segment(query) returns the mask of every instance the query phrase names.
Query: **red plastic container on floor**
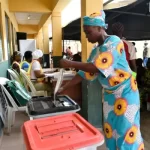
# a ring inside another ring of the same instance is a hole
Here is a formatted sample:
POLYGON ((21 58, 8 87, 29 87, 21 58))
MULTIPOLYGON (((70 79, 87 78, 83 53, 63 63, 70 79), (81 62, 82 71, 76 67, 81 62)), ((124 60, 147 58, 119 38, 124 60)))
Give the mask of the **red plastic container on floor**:
POLYGON ((99 143, 103 144, 104 140, 103 135, 95 128, 91 125, 79 115, 75 113, 71 113, 73 114, 69 114, 51 117, 42 119, 38 119, 25 122, 23 126, 22 131, 24 136, 24 140, 26 145, 26 149, 29 150, 74 150, 86 147, 93 145, 99 144, 99 143))

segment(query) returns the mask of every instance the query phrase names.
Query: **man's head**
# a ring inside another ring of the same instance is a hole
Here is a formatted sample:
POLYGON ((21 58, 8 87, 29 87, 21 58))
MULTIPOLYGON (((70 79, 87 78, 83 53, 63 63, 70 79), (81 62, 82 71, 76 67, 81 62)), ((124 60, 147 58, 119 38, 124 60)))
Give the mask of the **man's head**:
POLYGON ((72 56, 71 47, 69 46, 66 51, 67 55, 72 56))
POLYGON ((34 60, 38 60, 41 64, 42 63, 43 57, 43 52, 41 50, 37 49, 38 50, 35 50, 32 54, 34 60))
POLYGON ((32 59, 32 52, 31 51, 27 51, 24 53, 24 57, 27 62, 31 63, 32 59))
POLYGON ((148 46, 148 43, 144 43, 144 46, 148 46))
POLYGON ((135 42, 132 42, 133 46, 135 46, 135 42))
POLYGON ((115 22, 112 26, 112 31, 114 36, 115 35, 121 38, 123 37, 124 27, 124 25, 122 23, 118 22, 116 24, 115 22))
POLYGON ((104 11, 99 11, 101 12, 91 14, 90 16, 85 16, 83 19, 83 27, 86 37, 87 38, 89 42, 94 43, 95 43, 99 41, 100 41, 105 33, 105 29, 107 29, 107 25, 105 23, 105 15, 104 11))

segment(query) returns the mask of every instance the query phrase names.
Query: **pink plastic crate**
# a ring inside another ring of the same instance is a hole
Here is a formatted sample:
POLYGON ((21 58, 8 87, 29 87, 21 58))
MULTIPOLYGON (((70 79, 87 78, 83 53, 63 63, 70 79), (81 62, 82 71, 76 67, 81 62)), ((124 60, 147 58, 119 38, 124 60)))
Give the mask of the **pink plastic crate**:
POLYGON ((104 138, 102 134, 79 115, 75 113, 70 113, 72 114, 61 115, 42 119, 38 119, 25 122, 23 126, 22 131, 24 136, 24 140, 26 145, 26 149, 29 150, 73 150, 82 148, 86 147, 90 147, 93 145, 98 145, 103 144, 104 140, 104 138))

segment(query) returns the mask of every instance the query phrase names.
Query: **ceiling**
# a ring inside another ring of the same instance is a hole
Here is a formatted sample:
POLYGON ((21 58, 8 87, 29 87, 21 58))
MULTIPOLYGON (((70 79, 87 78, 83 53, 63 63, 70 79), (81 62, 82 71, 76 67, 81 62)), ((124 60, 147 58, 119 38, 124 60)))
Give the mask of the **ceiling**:
POLYGON ((131 1, 137 1, 135 0, 103 0, 104 4, 111 4, 116 3, 120 3, 120 6, 122 6, 122 3, 127 5, 131 3, 133 2, 131 1))
POLYGON ((15 13, 16 21, 17 19, 18 24, 25 25, 38 25, 40 21, 42 16, 44 13, 22 13, 18 12, 20 13, 15 13))
POLYGON ((104 0, 104 10, 113 9, 114 9, 127 6, 128 5, 137 1, 138 0, 104 0))
MULTIPOLYGON (((62 12, 62 27, 66 26, 66 25, 72 21, 81 17, 81 13, 80 11, 81 9, 80 2, 81 4, 80 0, 71 0, 70 2, 62 12)), ((38 25, 43 14, 44 13, 25 13, 17 12, 16 14, 15 12, 16 19, 18 23, 18 24, 25 25, 38 25), (30 16, 30 19, 27 18, 30 16)), ((116 8, 120 7, 125 6, 137 0, 104 0, 104 9, 111 9, 115 7, 116 8)))
MULTIPOLYGON (((74 20, 75 20, 81 17, 81 0, 71 0, 71 1, 62 12, 62 27, 64 27, 74 20)), ((104 6, 104 10, 109 9, 118 8, 126 6, 138 0, 103 0, 104 6)))
MULTIPOLYGON (((124 37, 129 40, 150 40, 150 27, 149 29, 150 23, 150 5, 149 0, 138 0, 132 4, 127 6, 115 9, 109 10, 105 10, 106 16, 106 22, 109 24, 107 32, 109 36, 110 35, 112 34, 112 24, 116 22, 121 22, 124 26, 125 30, 124 33, 124 37)), ((70 23, 70 24, 63 28, 63 39, 68 40, 80 40, 81 36, 81 20, 80 18, 76 20, 70 23)))

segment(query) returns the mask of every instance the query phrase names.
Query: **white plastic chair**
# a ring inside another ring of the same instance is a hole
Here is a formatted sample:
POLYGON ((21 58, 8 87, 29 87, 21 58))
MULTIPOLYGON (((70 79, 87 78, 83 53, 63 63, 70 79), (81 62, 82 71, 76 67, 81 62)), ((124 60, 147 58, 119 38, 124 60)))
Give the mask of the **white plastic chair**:
MULTIPOLYGON (((24 88, 28 91, 27 83, 25 79, 23 77, 21 82, 19 75, 20 76, 18 73, 19 72, 17 72, 13 69, 7 69, 8 72, 10 76, 11 81, 12 80, 14 80, 18 82, 23 84, 24 88)), ((28 92, 29 94, 31 93, 29 92, 28 92)), ((43 95, 42 94, 42 96, 43 96, 43 95)))
POLYGON ((47 96, 47 91, 37 91, 34 86, 30 79, 28 77, 25 71, 21 69, 21 74, 25 80, 25 81, 28 85, 31 91, 31 96, 47 96))
POLYGON ((15 80, 19 82, 20 84, 21 82, 19 78, 19 74, 15 72, 15 71, 11 69, 7 69, 8 73, 9 73, 10 77, 11 80, 15 80))
MULTIPOLYGON (((1 112, 2 114, 2 116, 0 116, 4 118, 1 118, 3 120, 4 126, 5 127, 7 127, 7 134, 9 130, 10 131, 11 128, 12 127, 7 125, 12 123, 10 122, 14 120, 11 120, 10 116, 12 115, 12 107, 10 107, 8 103, 4 94, 4 90, 3 92, 1 85, 5 85, 7 81, 10 81, 8 79, 1 77, 0 80, 0 89, 2 93, 4 100, 5 101, 0 104, 5 103, 3 105, 6 105, 4 107, 6 108, 1 112)), ((4 106, 0 106, 2 107, 4 106)))
POLYGON ((0 83, 2 90, 4 96, 6 101, 8 113, 7 116, 7 133, 10 134, 11 132, 11 127, 15 122, 15 112, 18 111, 22 111, 26 112, 27 108, 26 106, 20 107, 18 106, 13 98, 7 90, 4 85, 5 85, 7 81, 10 81, 6 78, 4 78, 0 77, 0 83), (11 106, 9 104, 10 102, 11 106))

